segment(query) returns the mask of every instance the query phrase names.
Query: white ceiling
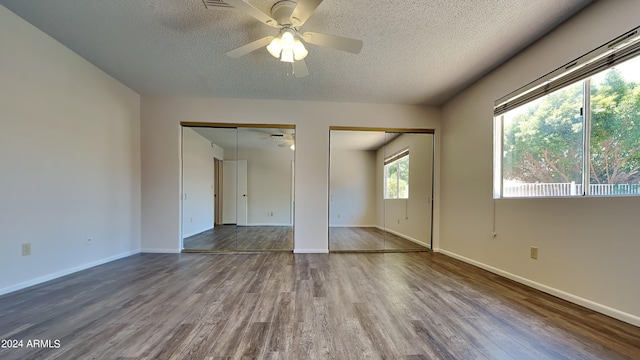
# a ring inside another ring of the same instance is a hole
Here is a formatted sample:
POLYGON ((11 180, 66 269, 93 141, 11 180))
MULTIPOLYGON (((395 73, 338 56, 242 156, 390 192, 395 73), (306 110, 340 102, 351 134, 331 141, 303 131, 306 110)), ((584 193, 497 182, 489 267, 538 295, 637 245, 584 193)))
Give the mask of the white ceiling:
MULTIPOLYGON (((308 44, 309 56, 305 59, 311 75, 300 79, 287 75, 288 67, 261 49, 238 59, 228 58, 224 52, 265 36, 274 35, 276 30, 232 9, 206 9, 201 0, 0 0, 2 4, 140 94, 234 98, 277 99, 439 105, 543 35, 588 4, 591 0, 424 0, 388 1, 354 0, 324 0, 301 30, 333 34, 364 40, 363 51, 357 55, 308 44)), ((267 13, 275 0, 246 0, 267 13)))

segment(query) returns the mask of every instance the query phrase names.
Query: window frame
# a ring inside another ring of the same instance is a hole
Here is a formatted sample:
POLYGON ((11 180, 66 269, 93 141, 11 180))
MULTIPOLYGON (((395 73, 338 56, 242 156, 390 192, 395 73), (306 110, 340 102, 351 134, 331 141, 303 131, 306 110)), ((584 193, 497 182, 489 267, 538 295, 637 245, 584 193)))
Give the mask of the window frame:
POLYGON ((592 160, 591 147, 591 77, 605 72, 619 64, 635 59, 640 59, 640 26, 606 44, 509 94, 497 100, 494 107, 493 133, 494 137, 493 146, 493 199, 520 199, 598 197, 613 197, 640 196, 640 193, 630 194, 619 194, 595 195, 591 193, 591 164, 592 160), (559 196, 504 196, 504 117, 507 112, 519 108, 545 96, 564 89, 581 82, 583 89, 582 107, 581 111, 583 124, 582 129, 582 194, 559 196))

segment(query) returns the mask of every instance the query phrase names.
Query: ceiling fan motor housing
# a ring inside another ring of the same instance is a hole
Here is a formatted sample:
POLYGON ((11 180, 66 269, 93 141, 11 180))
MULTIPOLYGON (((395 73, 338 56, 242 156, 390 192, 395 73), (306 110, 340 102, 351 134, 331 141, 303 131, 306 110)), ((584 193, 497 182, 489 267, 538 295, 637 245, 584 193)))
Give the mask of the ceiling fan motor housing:
POLYGON ((272 18, 276 20, 279 25, 287 27, 287 25, 294 27, 300 24, 299 20, 295 18, 292 19, 291 16, 297 4, 295 1, 287 0, 282 0, 277 2, 272 6, 271 10, 271 14, 272 18))

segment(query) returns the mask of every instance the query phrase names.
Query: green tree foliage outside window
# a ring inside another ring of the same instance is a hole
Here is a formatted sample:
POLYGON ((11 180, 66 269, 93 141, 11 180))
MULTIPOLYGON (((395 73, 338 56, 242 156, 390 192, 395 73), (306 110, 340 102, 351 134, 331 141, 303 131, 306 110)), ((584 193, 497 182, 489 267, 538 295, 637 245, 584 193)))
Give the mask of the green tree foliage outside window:
POLYGON ((386 165, 385 166, 385 199, 406 199, 409 195, 409 156, 407 155, 386 165))
POLYGON ((582 104, 582 85, 578 83, 532 103, 525 105, 525 109, 515 109, 520 112, 505 122, 504 127, 503 146, 505 154, 503 164, 503 175, 505 179, 520 181, 526 183, 561 183, 580 182, 582 175, 583 121, 580 111, 582 104))
POLYGON ((591 107, 592 121, 590 150, 591 154, 590 174, 591 182, 598 184, 609 184, 638 183, 640 179, 638 171, 640 167, 640 87, 637 83, 625 81, 620 71, 614 69, 607 72, 600 81, 591 81, 591 107))

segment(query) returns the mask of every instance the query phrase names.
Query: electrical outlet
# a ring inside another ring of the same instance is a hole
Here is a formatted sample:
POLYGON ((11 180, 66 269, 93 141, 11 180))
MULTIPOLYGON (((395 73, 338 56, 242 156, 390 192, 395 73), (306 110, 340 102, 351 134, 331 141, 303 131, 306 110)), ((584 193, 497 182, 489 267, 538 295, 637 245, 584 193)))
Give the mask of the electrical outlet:
POLYGON ((91 245, 93 241, 92 238, 88 237, 87 237, 85 241, 85 245, 89 246, 90 245, 91 245))
POLYGON ((27 256, 31 255, 31 243, 23 243, 22 246, 22 256, 27 256))
POLYGON ((538 247, 531 247, 530 250, 530 255, 531 259, 538 259, 538 247))

